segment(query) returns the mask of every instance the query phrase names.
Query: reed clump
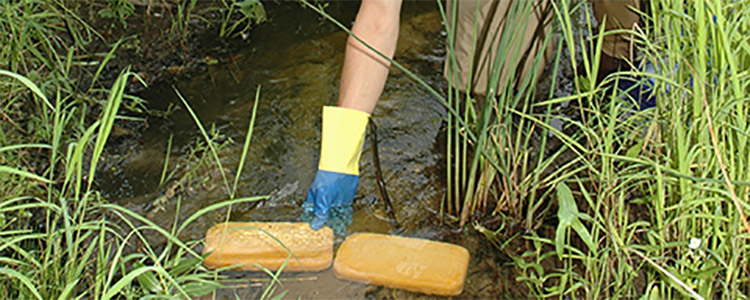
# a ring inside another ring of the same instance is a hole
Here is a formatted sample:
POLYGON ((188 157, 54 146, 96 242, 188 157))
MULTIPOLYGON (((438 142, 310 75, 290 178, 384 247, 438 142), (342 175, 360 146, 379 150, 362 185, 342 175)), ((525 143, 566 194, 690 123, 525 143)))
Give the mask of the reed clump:
MULTIPOLYGON (((220 282, 223 277, 202 267, 202 257, 194 248, 200 241, 179 239, 181 232, 195 220, 210 211, 230 207, 238 203, 256 201, 263 197, 235 198, 226 177, 227 200, 199 210, 180 223, 177 217, 170 228, 163 228, 146 218, 121 206, 108 203, 96 189, 98 167, 105 158, 106 146, 115 123, 139 121, 134 115, 148 112, 141 99, 126 95, 127 85, 144 83, 127 67, 109 80, 101 79, 121 42, 116 42, 108 53, 93 55, 89 51, 95 41, 104 41, 104 36, 77 14, 78 2, 25 0, 21 1, 0 1, 0 31, 7 33, 0 36, 0 144, 0 252, 0 299, 138 298, 147 295, 177 298, 188 298, 207 294, 223 286, 220 282), (165 243, 154 244, 150 237, 160 236, 165 243)), ((126 21, 132 16, 127 8, 130 1, 111 1, 104 4, 111 9, 106 16, 126 21)), ((203 155, 198 159, 208 161, 216 158, 217 141, 204 132, 203 152, 214 155, 203 155)), ((181 198, 178 194, 170 199, 176 202, 179 211, 181 198)), ((252 121, 244 148, 249 146, 252 121)), ((220 161, 214 160, 221 172, 225 174, 220 161)), ((237 27, 234 32, 245 30, 237 27)), ((209 163, 191 162, 196 165, 209 163)))
MULTIPOLYGON (((600 82, 595 81, 602 38, 589 21, 587 31, 593 33, 588 40, 573 40, 575 27, 568 17, 573 6, 569 1, 556 1, 555 10, 574 70, 583 69, 572 95, 532 104, 538 108, 570 100, 581 112, 575 117, 563 117, 565 130, 551 130, 565 150, 575 154, 554 173, 555 178, 539 186, 542 190, 555 188, 546 201, 556 202, 558 223, 554 237, 529 234, 524 237, 534 242, 534 249, 517 256, 515 263, 532 294, 539 297, 568 296, 596 299, 603 298, 746 298, 749 290, 746 252, 748 248, 747 199, 748 173, 747 136, 748 88, 746 75, 750 57, 744 30, 750 24, 746 16, 750 4, 746 1, 651 1, 643 17, 645 26, 624 32, 632 36, 639 60, 629 62, 634 70, 612 74, 600 82), (623 79, 651 80, 649 87, 656 98, 657 108, 638 110, 638 103, 616 88, 623 79), (542 260, 553 260, 558 268, 554 270, 540 270, 542 260), (581 69, 576 63, 573 50, 584 46, 581 69), (646 72, 646 62, 653 64, 654 71, 646 72)), ((541 126, 549 127, 544 121, 550 114, 521 114, 541 126)))
MULTIPOLYGON (((750 229, 748 222, 748 131, 750 48, 746 37, 750 23, 750 2, 713 0, 687 1, 653 0, 641 15, 645 26, 615 32, 631 36, 636 61, 630 61, 631 71, 622 70, 597 81, 603 34, 596 26, 586 1, 551 1, 553 26, 558 38, 543 41, 557 48, 550 67, 554 75, 567 67, 574 74, 572 91, 563 97, 553 91, 563 88, 553 75, 550 94, 536 95, 534 69, 525 77, 499 77, 500 70, 492 69, 487 85, 506 87, 496 91, 488 90, 480 105, 477 98, 452 89, 444 96, 394 60, 390 63, 416 81, 445 106, 448 143, 446 162, 448 184, 440 218, 460 226, 469 225, 488 237, 498 249, 512 258, 518 280, 526 285, 530 297, 613 298, 717 298, 746 299, 750 291, 750 271, 747 267, 750 229), (644 86, 656 97, 657 107, 644 110, 618 86, 627 78, 652 82, 644 86), (524 239, 531 248, 517 251, 507 246, 515 239, 524 239), (571 16, 584 14, 583 27, 571 16), (552 118, 561 121, 562 127, 551 126, 552 118), (655 67, 647 73, 646 62, 655 67)), ((508 46, 493 54, 498 67, 517 68, 518 49, 508 46)), ((518 22, 529 12, 532 1, 514 1, 508 17, 518 22)), ((452 44, 455 33, 446 24, 449 78, 456 73, 452 44)), ((518 33, 506 28, 500 38, 502 44, 511 46, 518 33)), ((444 9, 438 0, 445 25, 456 13, 444 9)), ((308 5, 349 33, 348 29, 318 8, 308 5)))

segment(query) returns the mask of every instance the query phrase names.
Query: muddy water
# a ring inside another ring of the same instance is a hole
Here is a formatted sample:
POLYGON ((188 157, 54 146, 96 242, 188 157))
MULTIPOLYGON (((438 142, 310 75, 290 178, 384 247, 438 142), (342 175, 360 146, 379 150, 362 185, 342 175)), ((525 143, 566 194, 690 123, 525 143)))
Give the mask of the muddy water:
MULTIPOLYGON (((233 206, 230 219, 234 221, 295 221, 301 213, 300 207, 317 168, 322 105, 335 105, 346 35, 295 2, 268 7, 271 21, 257 28, 243 44, 219 48, 209 55, 220 62, 188 74, 176 82, 152 86, 141 95, 152 107, 164 109, 170 105, 183 107, 173 88, 177 89, 190 104, 206 127, 215 126, 228 139, 235 141, 221 155, 222 164, 229 169, 230 182, 236 174, 257 86, 261 86, 261 94, 252 141, 239 182, 237 197, 271 194, 283 189, 294 192, 257 204, 233 206)), ((446 114, 440 104, 404 74, 393 69, 374 115, 378 128, 380 161, 391 199, 403 228, 397 231, 387 219, 383 205, 378 199, 369 141, 362 156, 360 185, 354 202, 355 214, 347 232, 378 232, 448 241, 466 246, 472 253, 471 269, 463 297, 498 297, 498 288, 517 283, 497 281, 513 273, 494 258, 495 251, 486 240, 473 233, 453 234, 447 228, 451 225, 440 225, 437 214, 443 192, 441 180, 443 160, 436 144, 441 118, 446 114)), ((104 188, 110 197, 168 228, 176 217, 181 220, 202 208, 228 198, 217 168, 199 168, 194 177, 202 178, 182 200, 177 213, 177 197, 163 198, 166 189, 158 187, 169 137, 173 134, 172 165, 189 153, 200 133, 184 108, 165 119, 151 118, 138 154, 124 158, 122 169, 102 176, 118 184, 104 188)), ((438 90, 446 88, 441 76, 444 52, 442 27, 435 2, 418 1, 405 4, 396 59, 438 90)), ((284 275, 283 284, 276 292, 289 291, 285 298, 350 298, 421 297, 415 294, 341 281, 335 278, 330 270, 321 273, 284 275)), ((220 291, 218 299, 259 298, 267 283, 268 275, 237 272, 230 274, 233 288, 220 291)), ((219 210, 208 214, 191 224, 181 239, 201 239, 208 228, 226 218, 226 210, 219 210)), ((332 2, 328 11, 345 24, 351 24, 358 3, 332 2)))

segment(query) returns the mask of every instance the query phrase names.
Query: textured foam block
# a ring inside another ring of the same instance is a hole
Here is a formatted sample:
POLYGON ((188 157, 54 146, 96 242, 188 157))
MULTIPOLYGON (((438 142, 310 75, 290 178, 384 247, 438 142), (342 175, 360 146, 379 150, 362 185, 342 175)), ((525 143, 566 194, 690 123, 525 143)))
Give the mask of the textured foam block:
POLYGON ((368 233, 358 233, 348 237, 340 247, 336 255, 334 266, 335 275, 340 278, 370 284, 430 294, 451 296, 460 294, 463 288, 470 256, 467 250, 461 246, 415 238, 410 238, 368 233))
POLYGON ((238 223, 232 222, 215 225, 206 233, 206 244, 203 253, 212 253, 204 260, 204 266, 212 269, 236 265, 240 265, 234 270, 242 270, 259 271, 258 265, 271 270, 278 270, 289 257, 287 264, 283 271, 319 271, 330 267, 333 257, 333 231, 327 227, 315 231, 306 223, 264 222, 258 222, 238 223), (289 256, 289 251, 293 252, 297 259, 289 256))

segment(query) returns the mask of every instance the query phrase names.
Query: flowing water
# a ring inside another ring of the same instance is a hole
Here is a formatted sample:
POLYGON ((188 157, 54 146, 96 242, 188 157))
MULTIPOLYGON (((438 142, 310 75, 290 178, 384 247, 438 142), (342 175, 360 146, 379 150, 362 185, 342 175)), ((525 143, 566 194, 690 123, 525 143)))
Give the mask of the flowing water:
MULTIPOLYGON (((151 118, 137 154, 123 159, 123 169, 104 172, 101 178, 117 183, 104 188, 108 196, 117 202, 145 214, 162 226, 169 228, 176 217, 181 220, 200 209, 228 198, 217 168, 199 168, 194 176, 201 179, 182 200, 177 214, 177 197, 163 197, 169 190, 159 185, 169 139, 173 135, 170 164, 187 155, 201 134, 173 90, 178 89, 207 128, 214 126, 224 135, 221 139, 234 141, 220 156, 234 179, 257 88, 262 87, 251 145, 239 183, 237 197, 272 194, 276 196, 257 205, 234 205, 231 214, 231 221, 297 221, 301 212, 300 206, 317 169, 322 105, 335 105, 346 35, 312 11, 294 3, 269 4, 267 5, 270 21, 259 26, 240 45, 221 45, 205 55, 220 62, 186 74, 176 81, 152 86, 140 95, 154 108, 164 109, 171 105, 182 108, 166 118, 151 118)), ((474 232, 454 233, 450 224, 440 224, 439 211, 445 185, 442 181, 444 159, 437 143, 441 120, 446 114, 439 102, 404 74, 392 67, 383 95, 373 115, 377 123, 381 166, 391 199, 403 228, 398 230, 393 227, 378 196, 369 140, 362 155, 360 184, 354 203, 355 214, 347 232, 377 232, 447 241, 468 247, 472 255, 470 270, 462 298, 501 297, 500 291, 513 290, 516 283, 510 269, 487 241, 474 232)), ((435 1, 405 2, 396 59, 438 90, 446 89, 442 74, 445 36, 435 1)), ((409 298, 421 295, 338 280, 328 271, 309 274, 284 274, 283 284, 276 292, 289 291, 285 298, 409 298)), ((218 299, 259 298, 270 277, 264 274, 231 271, 232 287, 217 293, 218 299)), ((210 227, 226 219, 226 210, 222 209, 208 214, 193 222, 181 239, 200 239, 210 227)), ((345 24, 352 23, 358 2, 331 2, 327 11, 345 24)))

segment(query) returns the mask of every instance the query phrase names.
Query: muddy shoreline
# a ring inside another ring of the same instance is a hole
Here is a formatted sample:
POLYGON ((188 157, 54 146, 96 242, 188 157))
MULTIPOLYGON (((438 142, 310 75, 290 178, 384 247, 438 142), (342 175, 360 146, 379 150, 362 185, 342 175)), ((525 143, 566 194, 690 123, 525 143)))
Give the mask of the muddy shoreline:
MULTIPOLYGON (((124 25, 111 18, 103 17, 100 12, 108 6, 103 2, 94 2, 87 6, 81 4, 71 9, 78 11, 93 28, 97 28, 103 39, 97 38, 87 49, 89 53, 97 54, 108 53, 116 46, 113 57, 104 68, 101 81, 107 86, 114 80, 122 69, 130 67, 132 72, 136 73, 145 84, 149 85, 162 81, 170 81, 183 74, 195 70, 203 65, 219 63, 210 54, 244 41, 232 38, 224 39, 217 38, 221 20, 220 3, 209 1, 198 1, 195 8, 181 16, 176 5, 170 2, 154 2, 130 1, 133 5, 133 13, 123 18, 124 25)), ((128 86, 129 93, 137 93, 148 87, 133 79, 128 86)))

